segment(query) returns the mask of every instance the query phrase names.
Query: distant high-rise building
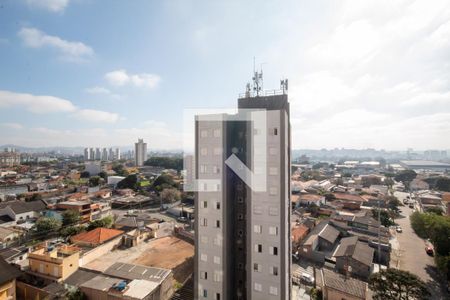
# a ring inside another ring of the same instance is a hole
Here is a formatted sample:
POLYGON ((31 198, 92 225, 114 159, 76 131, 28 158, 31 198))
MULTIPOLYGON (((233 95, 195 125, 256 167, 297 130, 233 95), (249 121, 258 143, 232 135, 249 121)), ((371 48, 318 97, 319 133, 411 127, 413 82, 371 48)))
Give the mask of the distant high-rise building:
POLYGON ((103 148, 102 151, 102 153, 101 160, 106 161, 108 160, 108 152, 107 148, 103 148))
POLYGON ((281 93, 269 96, 254 95, 247 94, 238 100, 239 115, 230 115, 222 114, 216 118, 211 115, 204 119, 198 116, 196 120, 196 137, 195 152, 196 178, 208 182, 212 180, 220 183, 200 183, 203 187, 196 193, 195 214, 195 299, 218 299, 223 300, 246 299, 252 300, 279 299, 291 299, 291 295, 290 186, 290 127, 289 106, 287 94, 281 93), (237 158, 255 173, 262 173, 267 185, 265 191, 255 191, 224 162, 233 156, 237 158), (236 117, 249 111, 264 111, 265 123, 262 131, 256 127, 253 121, 236 117), (266 142, 260 143, 257 134, 265 134, 266 142))
POLYGON ((143 166, 143 165, 147 158, 147 145, 148 144, 144 143, 143 139, 138 139, 138 141, 139 142, 135 143, 135 165, 138 166, 143 166))
POLYGON ((113 148, 109 148, 108 159, 108 160, 112 161, 115 160, 115 154, 113 148))
POLYGON ((92 159, 90 157, 90 148, 85 148, 84 151, 84 160, 88 160, 92 159))
POLYGON ((115 160, 120 160, 121 158, 121 153, 119 148, 116 148, 115 151, 115 160))
POLYGON ((89 157, 90 160, 95 160, 95 149, 93 148, 89 148, 89 154, 90 152, 89 157))
POLYGON ((100 148, 96 148, 95 153, 95 160, 101 160, 102 156, 102 153, 100 148))

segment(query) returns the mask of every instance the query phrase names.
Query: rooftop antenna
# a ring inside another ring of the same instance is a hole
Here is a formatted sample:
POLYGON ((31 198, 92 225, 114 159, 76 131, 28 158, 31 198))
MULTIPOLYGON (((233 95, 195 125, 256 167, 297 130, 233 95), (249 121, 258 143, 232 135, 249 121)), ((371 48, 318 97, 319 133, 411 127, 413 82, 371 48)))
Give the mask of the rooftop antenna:
POLYGON ((254 74, 252 78, 253 84, 253 90, 256 96, 257 98, 262 90, 263 80, 262 63, 260 72, 256 71, 255 62, 255 58, 254 56, 254 61, 253 72, 254 74))
POLYGON ((282 90, 283 94, 286 94, 288 90, 288 79, 284 79, 280 80, 280 89, 282 90))

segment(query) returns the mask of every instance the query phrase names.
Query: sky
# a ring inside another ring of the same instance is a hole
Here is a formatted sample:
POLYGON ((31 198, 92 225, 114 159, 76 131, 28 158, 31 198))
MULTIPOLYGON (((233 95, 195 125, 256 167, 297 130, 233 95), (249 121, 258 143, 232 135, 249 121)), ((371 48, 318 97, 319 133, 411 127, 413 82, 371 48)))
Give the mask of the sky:
POLYGON ((348 1, 262 1, 116 0, 106 1, 86 0, 0 0, 0 143, 34 147, 49 146, 81 146, 85 147, 130 146, 139 138, 144 138, 150 149, 180 149, 183 132, 183 111, 187 109, 236 108, 238 95, 243 92, 252 75, 254 57, 257 67, 264 71, 264 89, 277 89, 281 78, 288 78, 293 148, 372 148, 392 150, 418 149, 450 149, 450 2, 446 0, 406 1, 400 0, 348 1))

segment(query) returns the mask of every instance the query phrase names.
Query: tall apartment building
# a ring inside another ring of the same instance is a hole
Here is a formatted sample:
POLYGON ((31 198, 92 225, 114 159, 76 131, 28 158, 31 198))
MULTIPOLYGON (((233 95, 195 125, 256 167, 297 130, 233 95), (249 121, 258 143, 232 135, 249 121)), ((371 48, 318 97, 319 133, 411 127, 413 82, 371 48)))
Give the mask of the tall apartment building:
POLYGON ((203 183, 196 194, 195 213, 195 299, 233 300, 238 299, 291 299, 291 285, 290 200, 290 123, 288 98, 283 90, 270 96, 252 96, 248 93, 238 100, 238 115, 223 114, 219 115, 196 116, 195 175, 197 180, 214 180, 215 184, 203 183), (264 191, 257 191, 246 184, 225 162, 234 153, 252 172, 262 174, 267 183, 264 191), (246 117, 249 111, 262 110, 265 115, 264 130, 256 129, 254 121, 246 117), (266 134, 265 143, 260 143, 256 136, 260 134, 266 134))
POLYGON ((89 155, 90 160, 94 160, 95 158, 95 150, 94 148, 90 148, 89 151, 90 154, 89 155))
POLYGON ((84 151, 84 160, 91 160, 91 153, 90 148, 85 148, 84 151))
POLYGON ((116 148, 115 151, 115 158, 116 160, 120 160, 121 158, 121 153, 119 148, 116 148))
POLYGON ((147 145, 148 144, 144 143, 143 139, 138 139, 138 141, 139 142, 135 143, 135 165, 138 166, 143 166, 143 165, 147 158, 147 145))

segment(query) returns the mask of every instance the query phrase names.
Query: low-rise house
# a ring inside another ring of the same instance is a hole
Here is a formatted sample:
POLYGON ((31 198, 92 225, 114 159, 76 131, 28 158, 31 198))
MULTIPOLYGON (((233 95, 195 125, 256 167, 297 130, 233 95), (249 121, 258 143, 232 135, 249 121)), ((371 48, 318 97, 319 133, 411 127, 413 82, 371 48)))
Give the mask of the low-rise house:
POLYGON ((117 188, 116 193, 121 196, 127 196, 125 197, 132 196, 134 195, 134 191, 131 189, 118 189, 117 188))
POLYGON ((109 202, 96 202, 91 204, 91 221, 102 219, 111 215, 111 206, 109 202))
POLYGON ((310 231, 310 230, 307 226, 303 224, 299 224, 291 229, 291 234, 292 250, 295 251, 299 247, 302 240, 307 236, 310 231))
POLYGON ((370 247, 365 243, 359 241, 357 236, 342 238, 333 256, 336 258, 336 269, 340 272, 344 274, 350 274, 355 277, 361 278, 367 280, 371 273, 372 269, 372 265, 374 254, 374 249, 370 247))
POLYGON ((12 201, 0 203, 0 216, 8 216, 13 219, 15 223, 23 221, 30 219, 37 219, 46 208, 45 202, 41 201, 36 201, 26 202, 18 200, 14 200, 16 201, 12 201))
POLYGON ((11 244, 18 239, 21 234, 21 232, 20 231, 9 228, 0 227, 0 249, 8 247, 11 244))
POLYGON ((349 278, 345 276, 340 274, 324 268, 323 271, 323 293, 324 299, 331 300, 365 300, 367 296, 368 292, 368 285, 364 282, 353 278, 349 278))
POLYGON ((429 188, 429 184, 426 182, 420 179, 416 178, 411 181, 409 185, 411 191, 426 190, 430 189, 429 188))
POLYGON ((308 206, 313 204, 317 206, 320 206, 325 204, 325 198, 323 195, 313 194, 300 194, 298 204, 301 205, 308 205, 308 206))
POLYGON ((81 201, 74 200, 70 201, 66 201, 62 202, 56 204, 56 208, 60 210, 72 210, 78 212, 80 216, 80 221, 83 223, 87 223, 91 221, 91 202, 87 200, 81 201))
POLYGON ((300 256, 302 257, 318 263, 324 263, 326 257, 332 258, 332 251, 336 245, 339 237, 340 236, 340 232, 326 221, 323 221, 317 225, 300 244, 298 251, 300 256))
POLYGON ((105 228, 100 227, 87 232, 84 232, 71 237, 70 240, 74 245, 85 247, 96 247, 107 242, 116 238, 123 235, 124 231, 120 230, 105 228))
POLYGON ((38 246, 28 254, 29 268, 27 273, 43 279, 49 282, 61 282, 77 270, 79 266, 80 250, 78 247, 63 245, 52 245, 45 243, 38 246))
POLYGON ((358 195, 351 194, 345 193, 333 193, 334 197, 336 198, 332 201, 333 205, 339 204, 340 205, 344 208, 352 210, 359 210, 360 208, 366 201, 365 199, 358 195))
POLYGON ((22 273, 16 268, 9 264, 0 256, 0 299, 5 300, 16 300, 16 280, 22 273))

